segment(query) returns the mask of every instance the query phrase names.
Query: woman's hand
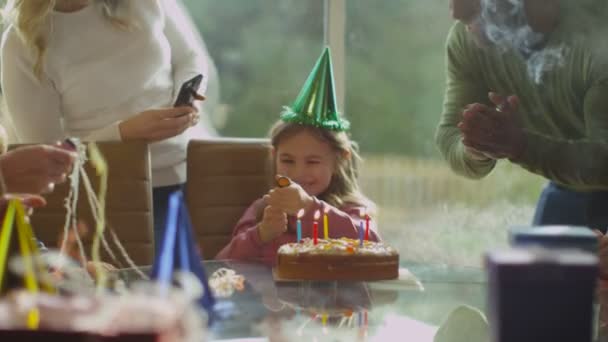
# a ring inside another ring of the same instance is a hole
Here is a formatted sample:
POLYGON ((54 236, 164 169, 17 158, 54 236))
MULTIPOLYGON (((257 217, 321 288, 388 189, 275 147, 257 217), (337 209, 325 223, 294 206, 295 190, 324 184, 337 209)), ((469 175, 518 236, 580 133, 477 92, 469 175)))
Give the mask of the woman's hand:
POLYGON ((0 196, 0 212, 4 212, 6 208, 9 201, 15 199, 19 200, 25 207, 26 209, 31 210, 37 208, 44 207, 46 204, 46 200, 42 197, 38 195, 30 194, 7 194, 0 196))
POLYGON ((266 243, 273 240, 287 231, 287 216, 285 212, 278 208, 269 205, 265 207, 262 220, 258 227, 258 233, 262 242, 266 243))
POLYGON ((289 215, 296 215, 300 209, 307 209, 313 204, 313 198, 298 184, 293 182, 288 186, 270 190, 268 194, 264 196, 265 203, 272 206, 280 209, 289 215))
POLYGON ((10 151, 0 157, 0 167, 8 193, 25 193, 36 194, 49 192, 53 190, 55 183, 60 183, 65 181, 68 174, 72 169, 76 154, 63 148, 46 145, 38 145, 34 146, 27 146, 10 151))
POLYGON ((119 125, 120 134, 123 141, 143 140, 149 142, 154 142, 164 140, 178 135, 184 132, 184 131, 198 122, 199 117, 195 108, 186 106, 173 108, 148 110, 140 113, 133 117, 121 122, 119 125))

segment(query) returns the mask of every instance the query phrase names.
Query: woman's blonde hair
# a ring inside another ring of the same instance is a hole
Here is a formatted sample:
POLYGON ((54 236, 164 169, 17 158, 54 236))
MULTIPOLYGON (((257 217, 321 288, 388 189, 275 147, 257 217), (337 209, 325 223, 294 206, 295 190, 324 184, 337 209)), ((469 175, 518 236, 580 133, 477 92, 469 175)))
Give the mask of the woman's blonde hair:
MULTIPOLYGON (((283 141, 304 131, 308 132, 321 141, 328 144, 336 154, 336 166, 329 185, 327 189, 317 197, 335 207, 339 208, 348 203, 365 207, 368 215, 372 216, 375 214, 376 208, 375 204, 361 192, 358 183, 358 167, 361 161, 356 142, 350 140, 348 136, 345 132, 337 132, 311 126, 285 122, 281 120, 271 127, 270 134, 271 144, 276 152, 283 141)), ((277 154, 275 152, 271 161, 272 175, 276 175, 276 162, 277 154)))
MULTIPOLYGON (((44 70, 44 61, 48 46, 48 35, 52 28, 48 19, 50 15, 56 6, 57 0, 7 0, 3 13, 4 19, 13 26, 19 36, 23 41, 27 47, 31 49, 34 54, 36 59, 33 67, 33 71, 36 77, 40 78, 44 70)), ((104 16, 110 23, 118 28, 127 30, 130 26, 129 21, 118 14, 120 8, 126 5, 127 1, 123 0, 93 0, 94 4, 99 6, 104 16)))

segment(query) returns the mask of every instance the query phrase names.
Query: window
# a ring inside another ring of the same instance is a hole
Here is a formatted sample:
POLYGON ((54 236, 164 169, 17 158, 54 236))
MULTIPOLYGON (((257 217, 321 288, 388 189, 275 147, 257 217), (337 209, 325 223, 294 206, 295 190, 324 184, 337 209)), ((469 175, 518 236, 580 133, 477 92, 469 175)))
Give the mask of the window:
POLYGON ((271 123, 277 119, 283 105, 288 105, 295 99, 312 65, 318 56, 323 46, 323 21, 324 5, 323 0, 309 0, 305 1, 289 0, 186 0, 184 2, 200 31, 219 71, 221 102, 220 110, 211 114, 223 135, 254 137, 265 136, 271 123))
POLYGON ((333 55, 341 106, 353 125, 352 135, 359 142, 366 161, 362 170, 361 183, 364 190, 380 207, 379 227, 382 235, 399 249, 403 260, 440 262, 480 266, 482 252, 507 243, 507 229, 512 225, 529 223, 543 180, 506 162, 501 163, 491 175, 482 181, 470 181, 453 174, 436 150, 433 137, 441 111, 444 83, 444 43, 451 24, 446 1, 366 0, 247 0, 186 0, 187 4, 205 39, 218 68, 221 80, 221 98, 226 114, 219 131, 227 136, 264 136, 283 106, 293 101, 325 42, 331 43, 333 55))

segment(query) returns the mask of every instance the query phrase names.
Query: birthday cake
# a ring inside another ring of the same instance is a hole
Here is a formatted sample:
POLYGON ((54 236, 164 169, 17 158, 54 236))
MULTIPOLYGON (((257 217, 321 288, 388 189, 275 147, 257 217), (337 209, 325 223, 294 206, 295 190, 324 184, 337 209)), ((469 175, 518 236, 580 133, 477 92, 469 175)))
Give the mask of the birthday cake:
POLYGON ((311 238, 305 238, 299 243, 290 243, 281 246, 278 251, 278 258, 275 272, 279 279, 288 280, 343 280, 366 281, 394 279, 398 278, 399 260, 399 254, 395 249, 380 242, 364 241, 360 246, 360 241, 348 238, 332 239, 319 239, 316 245, 311 238))

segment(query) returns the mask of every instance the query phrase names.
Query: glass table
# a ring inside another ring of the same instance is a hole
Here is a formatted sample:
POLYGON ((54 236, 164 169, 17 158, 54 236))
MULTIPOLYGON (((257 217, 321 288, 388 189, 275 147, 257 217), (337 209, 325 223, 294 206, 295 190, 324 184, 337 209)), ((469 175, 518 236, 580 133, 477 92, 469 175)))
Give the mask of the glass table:
MULTIPOLYGON (((225 261, 205 261, 204 265, 208 276, 220 268, 232 269, 245 277, 245 288, 226 298, 217 298, 221 314, 213 320, 210 326, 211 340, 250 339, 254 341, 349 341, 368 340, 388 341, 393 340, 422 341, 433 341, 438 327, 454 309, 464 306, 485 310, 486 279, 483 269, 402 263, 421 283, 422 287, 415 286, 410 282, 397 281, 377 282, 274 282, 271 267, 262 264, 225 261)), ((120 276, 128 283, 137 279, 135 272, 123 269, 120 276)), ((460 329, 470 329, 465 324, 460 329)), ((465 336, 471 332, 462 331, 465 336)))

